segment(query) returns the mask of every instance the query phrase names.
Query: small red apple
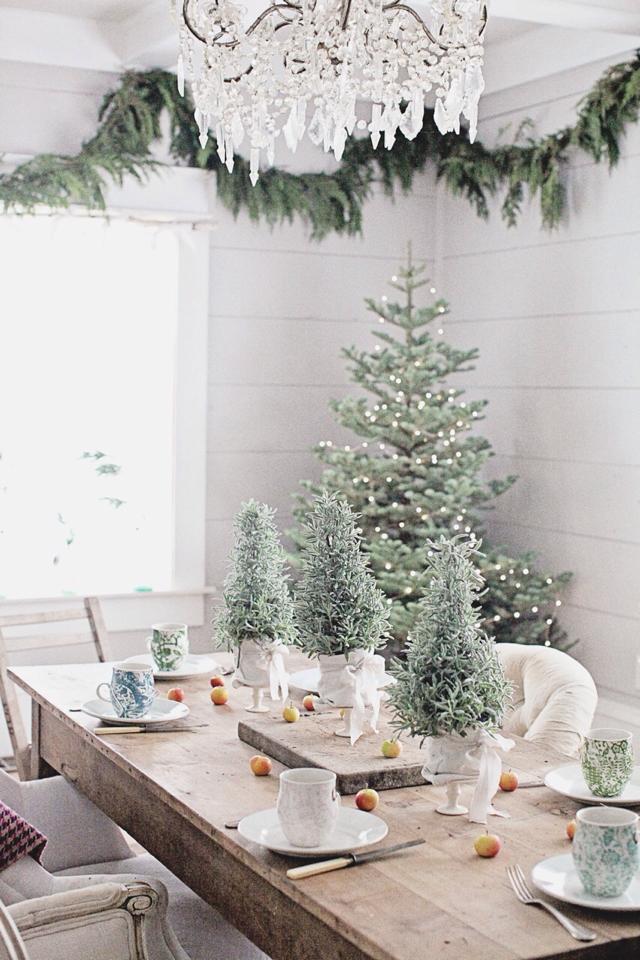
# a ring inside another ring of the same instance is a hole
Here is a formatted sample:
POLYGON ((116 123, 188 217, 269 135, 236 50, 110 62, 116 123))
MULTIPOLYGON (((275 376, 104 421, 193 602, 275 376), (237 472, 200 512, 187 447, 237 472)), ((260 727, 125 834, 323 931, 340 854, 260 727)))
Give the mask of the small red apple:
POLYGON ((272 763, 269 757, 261 755, 254 755, 250 760, 250 768, 254 775, 258 777, 261 776, 265 776, 269 775, 272 769, 272 763))
POLYGON ((393 739, 389 740, 383 740, 381 747, 381 753, 386 758, 394 759, 401 755, 402 749, 402 745, 398 739, 393 739))
POLYGON ((315 698, 312 694, 307 694, 302 701, 304 709, 310 712, 314 712, 315 708, 315 698))
POLYGON ((228 690, 224 687, 216 687, 211 690, 210 697, 214 705, 222 705, 226 704, 229 698, 229 694, 228 690))
POLYGON ((225 684, 223 677, 219 676, 214 676, 210 678, 210 684, 212 688, 219 687, 223 687, 225 684))
POLYGON ((183 702, 185 698, 185 694, 183 688, 170 688, 167 694, 167 699, 172 701, 183 702))
POLYGON ((285 721, 291 723, 298 721, 300 717, 300 713, 297 707, 290 701, 283 710, 282 715, 285 721))
POLYGON ((512 792, 516 790, 519 782, 517 774, 514 771, 510 770, 508 771, 503 771, 500 777, 499 784, 500 789, 505 792, 512 792))
POLYGON ((576 819, 571 819, 573 820, 568 821, 566 825, 566 834, 570 841, 573 841, 575 835, 576 827, 576 819))
POLYGON ((364 788, 355 795, 355 802, 357 807, 361 810, 369 812, 375 809, 379 802, 379 795, 373 788, 364 788))
POLYGON ((502 845, 501 839, 496 835, 486 833, 479 836, 474 843, 474 848, 479 857, 486 858, 493 858, 500 852, 502 845))

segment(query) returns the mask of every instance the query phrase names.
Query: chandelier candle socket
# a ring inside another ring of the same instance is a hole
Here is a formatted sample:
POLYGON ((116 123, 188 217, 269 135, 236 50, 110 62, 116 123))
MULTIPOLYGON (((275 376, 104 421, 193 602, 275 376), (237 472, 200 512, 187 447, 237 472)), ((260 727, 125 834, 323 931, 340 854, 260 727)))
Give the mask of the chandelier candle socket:
POLYGON ((348 137, 356 128, 369 131, 374 148, 383 136, 385 148, 392 149, 398 131, 412 140, 422 128, 426 95, 435 94, 435 121, 440 132, 459 132, 461 115, 468 119, 470 141, 475 139, 479 98, 483 90, 483 35, 487 20, 485 0, 431 0, 426 19, 401 0, 279 0, 266 7, 249 25, 245 25, 245 9, 233 0, 183 0, 176 8, 180 48, 177 71, 178 90, 183 95, 186 77, 191 81, 197 124, 203 149, 207 142, 209 129, 214 131, 221 161, 232 171, 235 150, 248 139, 251 181, 256 184, 263 153, 269 165, 273 164, 276 138, 282 134, 290 151, 294 151, 306 131, 312 142, 340 159, 348 137), (370 103, 370 121, 357 119, 356 102, 370 103))

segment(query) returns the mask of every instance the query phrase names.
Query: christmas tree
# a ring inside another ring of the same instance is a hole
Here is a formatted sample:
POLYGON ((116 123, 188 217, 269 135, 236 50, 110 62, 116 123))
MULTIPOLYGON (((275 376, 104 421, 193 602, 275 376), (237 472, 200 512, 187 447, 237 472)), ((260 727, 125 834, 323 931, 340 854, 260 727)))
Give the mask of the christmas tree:
POLYGON ((393 661, 391 671, 397 682, 389 691, 395 726, 421 738, 439 736, 446 734, 467 734, 476 728, 499 728, 509 697, 509 687, 499 663, 493 643, 481 626, 481 612, 476 604, 485 582, 472 561, 480 558, 476 549, 477 541, 459 537, 449 540, 442 536, 438 541, 428 541, 430 579, 426 594, 419 604, 418 616, 407 644, 406 659, 393 661))
POLYGON ((329 655, 346 654, 355 649, 370 651, 384 646, 388 629, 388 613, 387 604, 369 569, 369 561, 361 549, 361 539, 356 520, 348 504, 334 495, 322 493, 315 501, 303 524, 302 573, 296 589, 297 643, 310 655, 329 655))
MULTIPOLYGON (((365 300, 377 320, 375 349, 365 352, 353 347, 342 352, 349 361, 352 379, 368 396, 349 396, 332 404, 337 421, 362 439, 342 447, 329 440, 321 441, 314 451, 325 467, 318 484, 303 482, 312 494, 323 488, 338 493, 357 511, 365 548, 370 558, 372 571, 389 601, 392 632, 398 643, 404 642, 417 614, 417 604, 429 582, 424 545, 427 539, 464 533, 486 540, 482 521, 483 511, 515 482, 515 476, 486 482, 481 471, 493 453, 490 443, 475 431, 487 404, 485 400, 465 401, 463 389, 447 386, 447 377, 470 370, 479 351, 454 348, 444 338, 442 324, 449 307, 430 285, 431 305, 417 307, 416 291, 430 282, 424 278, 424 266, 413 264, 410 256, 407 264, 390 283, 401 295, 401 302, 365 300)), ((488 547, 480 567, 488 588, 482 598, 483 626, 497 641, 567 646, 566 635, 557 623, 558 592, 571 575, 552 576, 535 568, 533 554, 511 557, 507 549, 488 547)), ((300 495, 295 517, 301 519, 308 505, 300 495)), ((299 532, 293 531, 294 540, 300 545, 299 532)))
POLYGON ((265 505, 252 500, 243 504, 234 520, 235 540, 231 558, 232 568, 225 581, 223 596, 224 602, 214 621, 216 629, 216 646, 235 650, 244 640, 253 640, 259 644, 270 644, 276 640, 286 644, 293 642, 295 635, 293 607, 284 570, 286 559, 280 543, 274 520, 275 511, 265 505))

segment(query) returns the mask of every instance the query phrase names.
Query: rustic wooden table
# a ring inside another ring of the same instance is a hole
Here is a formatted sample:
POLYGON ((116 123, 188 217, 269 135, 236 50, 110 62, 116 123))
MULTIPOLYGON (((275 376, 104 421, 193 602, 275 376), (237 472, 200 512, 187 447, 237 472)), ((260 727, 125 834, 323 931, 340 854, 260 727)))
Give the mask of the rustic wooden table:
MULTIPOLYGON (((247 763, 254 750, 237 739, 237 722, 246 716, 247 690, 233 691, 228 706, 216 708, 210 703, 208 677, 183 681, 192 720, 207 726, 187 733, 95 737, 96 720, 70 709, 93 696, 97 683, 111 676, 108 664, 13 668, 10 675, 31 696, 34 706, 34 745, 43 765, 62 773, 139 842, 224 915, 275 960, 506 960, 510 958, 631 958, 640 952, 640 917, 591 912, 566 907, 566 912, 600 934, 594 944, 578 944, 546 912, 519 904, 507 883, 505 867, 519 862, 526 874, 539 859, 570 850, 564 830, 577 805, 541 787, 499 796, 499 807, 511 814, 511 819, 492 819, 491 828, 503 836, 504 848, 495 860, 482 860, 475 855, 472 842, 482 829, 463 818, 445 818, 433 812, 444 791, 428 785, 384 791, 378 812, 389 824, 388 844, 423 836, 427 844, 394 858, 293 883, 284 876, 292 861, 243 841, 225 822, 276 803, 279 764, 268 778, 254 778, 247 763)), ((521 740, 511 754, 514 768, 540 776, 560 761, 521 740)))

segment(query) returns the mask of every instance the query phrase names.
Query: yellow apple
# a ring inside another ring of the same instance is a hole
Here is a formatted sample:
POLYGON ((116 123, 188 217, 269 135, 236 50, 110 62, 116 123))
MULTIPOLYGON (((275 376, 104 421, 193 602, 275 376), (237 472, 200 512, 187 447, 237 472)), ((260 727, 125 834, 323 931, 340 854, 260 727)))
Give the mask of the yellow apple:
POLYGON ((298 708, 291 702, 287 704, 283 710, 282 715, 285 721, 289 723, 293 723, 299 720, 300 714, 298 708))
POLYGON ((386 758, 395 759, 402 753, 402 745, 398 739, 392 739, 382 741, 381 749, 382 755, 386 758))
POLYGON ((510 770, 508 771, 503 771, 500 777, 499 784, 501 790, 505 792, 512 792, 516 790, 519 782, 517 774, 514 771, 510 770))
POLYGON ((302 701, 304 709, 312 713, 315 709, 315 698, 312 694, 307 694, 302 701))
POLYGON ((479 836, 474 843, 474 848, 477 854, 483 858, 493 858, 498 854, 502 846, 502 840, 496 835, 486 833, 479 836))
POLYGON ((210 697, 214 705, 222 705, 226 704, 229 698, 229 691, 223 686, 219 686, 211 689, 210 697))

